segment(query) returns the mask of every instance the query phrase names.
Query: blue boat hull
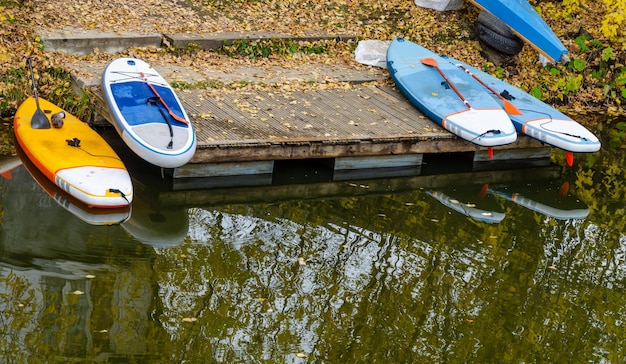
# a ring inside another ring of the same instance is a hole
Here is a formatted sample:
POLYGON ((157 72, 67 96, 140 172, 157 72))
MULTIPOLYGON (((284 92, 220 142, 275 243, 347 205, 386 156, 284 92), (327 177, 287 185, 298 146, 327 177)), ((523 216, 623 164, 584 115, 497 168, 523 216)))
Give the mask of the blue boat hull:
POLYGON ((547 24, 526 0, 471 0, 472 3, 481 9, 487 11, 505 23, 522 39, 554 62, 566 63, 569 59, 567 49, 547 24))

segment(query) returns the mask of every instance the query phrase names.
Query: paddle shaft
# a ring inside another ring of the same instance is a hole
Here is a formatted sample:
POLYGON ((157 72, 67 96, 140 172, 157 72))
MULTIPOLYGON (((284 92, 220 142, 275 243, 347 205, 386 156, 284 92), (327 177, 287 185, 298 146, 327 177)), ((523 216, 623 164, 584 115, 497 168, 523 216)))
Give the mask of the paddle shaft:
POLYGON ((29 68, 31 76, 32 85, 33 89, 33 93, 35 100, 37 109, 40 109, 39 101, 38 97, 38 93, 35 80, 31 59, 29 58, 27 61, 29 68))
POLYGON ((32 65, 32 60, 28 57, 27 62, 30 70, 33 89, 33 94, 35 101, 36 105, 36 109, 31 119, 31 127, 37 129, 45 129, 50 128, 50 123, 47 117, 40 107, 37 88, 32 65))
POLYGON ((434 67, 444 79, 457 95, 467 107, 467 108, 471 109, 471 105, 469 103, 463 96, 460 92, 454 85, 447 77, 444 73, 439 67, 435 59, 433 58, 422 58, 421 61, 423 64, 434 67))
POLYGON ((469 75, 477 81, 483 86, 502 100, 505 106, 505 111, 511 114, 515 114, 519 115, 523 113, 518 109, 505 98, 495 90, 488 85, 478 77, 461 64, 456 65, 463 70, 469 75))
POLYGON ((165 102, 156 89, 149 81, 143 72, 140 72, 140 74, 143 79, 150 88, 155 95, 163 105, 165 107, 169 114, 171 116, 177 121, 181 122, 182 123, 188 124, 188 121, 175 114, 169 107, 165 102))

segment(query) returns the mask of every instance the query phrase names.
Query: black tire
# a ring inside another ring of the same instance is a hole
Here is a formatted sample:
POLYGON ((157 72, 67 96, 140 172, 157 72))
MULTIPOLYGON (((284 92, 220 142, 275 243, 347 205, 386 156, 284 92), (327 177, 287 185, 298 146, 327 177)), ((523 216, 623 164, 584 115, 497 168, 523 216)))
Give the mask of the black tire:
POLYGON ((507 24, 489 12, 484 10, 481 10, 478 17, 478 22, 496 33, 504 37, 512 39, 519 40, 519 38, 510 28, 507 24))
POLYGON ((511 55, 515 55, 519 53, 522 49, 524 44, 521 40, 517 39, 511 39, 503 36, 499 34, 488 28, 480 23, 479 22, 476 26, 477 37, 483 42, 498 51, 505 54, 511 55))

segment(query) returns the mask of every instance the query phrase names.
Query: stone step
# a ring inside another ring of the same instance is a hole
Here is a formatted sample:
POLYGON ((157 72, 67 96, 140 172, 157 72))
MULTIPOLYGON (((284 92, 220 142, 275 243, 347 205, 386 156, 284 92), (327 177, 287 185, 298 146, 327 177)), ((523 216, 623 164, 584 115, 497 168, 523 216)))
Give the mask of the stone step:
POLYGON ((40 30, 36 32, 43 43, 45 51, 59 51, 75 55, 87 55, 97 50, 101 52, 114 53, 133 47, 159 47, 164 46, 182 49, 192 45, 205 49, 218 49, 224 45, 228 45, 240 40, 253 41, 273 39, 301 41, 330 40, 344 41, 357 39, 355 35, 334 35, 319 33, 313 33, 296 36, 287 34, 268 32, 234 32, 199 34, 184 33, 178 34, 119 32, 105 32, 94 30, 73 29, 69 29, 48 31, 49 30, 40 30))

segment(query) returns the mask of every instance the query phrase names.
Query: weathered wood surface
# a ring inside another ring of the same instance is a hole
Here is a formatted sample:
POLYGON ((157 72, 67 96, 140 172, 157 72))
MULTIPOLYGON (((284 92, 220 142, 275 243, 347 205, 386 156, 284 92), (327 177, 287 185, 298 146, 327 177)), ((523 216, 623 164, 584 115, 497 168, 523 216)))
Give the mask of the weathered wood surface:
MULTIPOLYGON (((216 98, 204 96, 204 90, 186 90, 178 93, 196 128, 197 140, 197 150, 190 164, 223 162, 325 158, 431 153, 469 152, 481 150, 476 145, 459 139, 435 124, 409 103, 395 88, 363 85, 345 90, 328 90, 303 92, 229 91, 216 98)), ((499 150, 537 147, 541 144, 522 136, 516 143, 496 148, 496 155, 499 150)), ((101 107, 100 112, 106 115, 106 108, 101 107)))
MULTIPOLYGON (((271 91, 253 89, 216 91, 197 87, 177 91, 197 131, 197 151, 184 174, 198 174, 204 163, 238 163, 258 161, 325 159, 467 152, 485 155, 486 149, 460 139, 441 128, 416 109, 396 88, 382 81, 389 79, 386 71, 375 67, 365 69, 344 64, 313 64, 297 69, 284 69, 278 66, 270 71, 242 66, 233 68, 229 73, 220 73, 210 69, 191 69, 172 64, 154 65, 167 80, 197 84, 214 80, 226 83, 236 80, 244 82, 275 82, 277 78, 311 82, 317 84, 330 80, 333 88, 313 87, 307 91, 296 91, 290 88, 288 83, 271 91)), ((97 112, 110 120, 99 90, 100 76, 107 64, 89 63, 70 64, 77 88, 87 90, 97 96, 97 112)), ((540 143, 522 136, 514 144, 494 148, 495 156, 504 155, 504 150, 509 150, 506 156, 515 158, 517 150, 540 147, 540 143)))

